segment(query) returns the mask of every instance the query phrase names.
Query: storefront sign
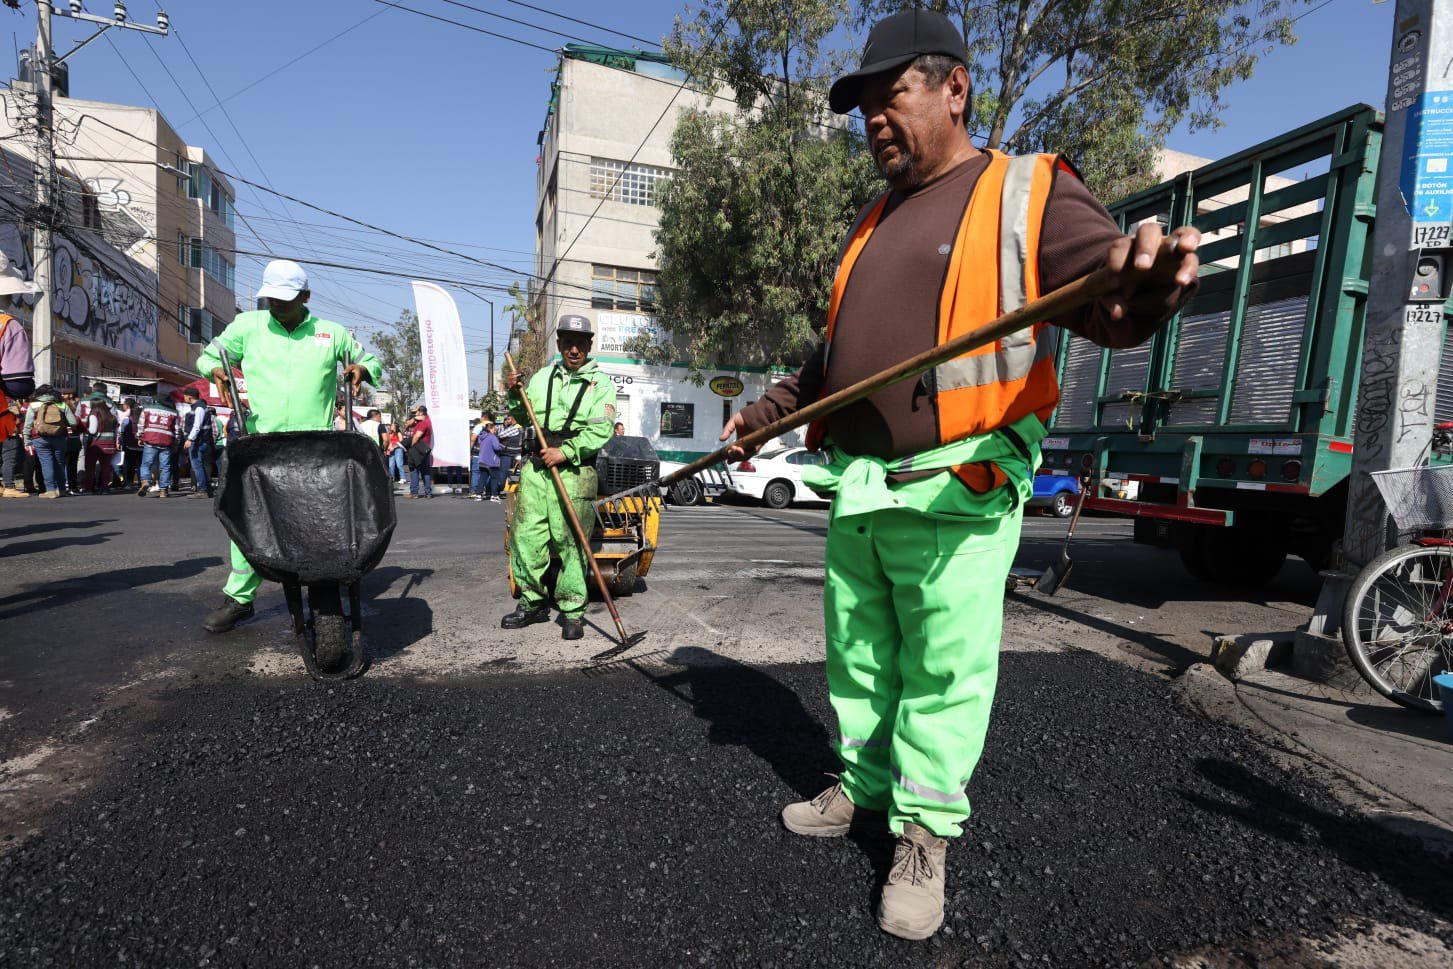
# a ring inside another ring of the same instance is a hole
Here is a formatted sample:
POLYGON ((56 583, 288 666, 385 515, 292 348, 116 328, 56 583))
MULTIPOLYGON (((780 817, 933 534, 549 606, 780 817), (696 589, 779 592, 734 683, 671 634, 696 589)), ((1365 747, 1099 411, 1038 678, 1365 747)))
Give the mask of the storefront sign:
POLYGON ((710 381, 708 385, 712 392, 724 398, 735 398, 743 392, 744 386, 741 380, 732 376, 718 376, 710 381))
POLYGON ((631 354, 629 347, 641 337, 647 338, 650 343, 659 346, 669 342, 669 337, 658 325, 654 316, 615 312, 598 312, 596 320, 597 333, 595 338, 594 351, 602 353, 631 354))

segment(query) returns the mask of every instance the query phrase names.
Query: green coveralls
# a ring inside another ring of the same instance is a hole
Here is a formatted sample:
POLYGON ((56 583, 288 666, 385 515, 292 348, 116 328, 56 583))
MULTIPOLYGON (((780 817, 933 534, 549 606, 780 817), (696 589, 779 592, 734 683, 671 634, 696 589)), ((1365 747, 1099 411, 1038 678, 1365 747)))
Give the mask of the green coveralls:
POLYGON ((854 805, 886 811, 895 835, 911 820, 943 838, 958 835, 971 810, 965 788, 983 749, 996 682, 1006 576, 1019 543, 1024 501, 1029 499, 1044 428, 1032 414, 1013 425, 1010 434, 995 431, 893 462, 830 451, 827 466, 804 468, 804 481, 817 492, 834 495, 826 547, 824 599, 829 693, 839 724, 843 788, 854 805), (989 461, 1009 477, 1003 486, 978 495, 949 472, 898 484, 887 480, 888 472, 939 467, 989 461))
MULTIPOLYGON (((332 429, 340 364, 347 362, 363 365, 375 385, 382 374, 378 358, 364 350, 343 326, 309 315, 290 333, 265 310, 240 313, 205 349, 195 364, 202 375, 210 379, 213 369, 223 367, 219 347, 227 350, 235 364, 243 371, 249 415, 246 433, 332 429)), ((223 592, 240 603, 252 602, 261 581, 234 542, 230 547, 231 571, 223 592)))
MULTIPOLYGON (((599 370, 594 360, 589 359, 573 374, 559 362, 534 374, 527 386, 528 397, 551 445, 558 446, 568 461, 558 469, 582 524, 589 530, 597 493, 597 477, 593 461, 613 433, 612 416, 616 401, 615 384, 599 370), (555 432, 573 432, 573 436, 563 439, 555 432), (574 416, 566 423, 573 408, 574 416)), ((512 519, 511 562, 523 609, 534 610, 549 606, 549 594, 544 581, 553 552, 562 562, 554 587, 554 601, 565 618, 583 617, 587 600, 585 557, 571 529, 547 469, 535 458, 525 461, 512 519)), ((510 395, 510 413, 528 427, 528 415, 516 396, 510 395)))

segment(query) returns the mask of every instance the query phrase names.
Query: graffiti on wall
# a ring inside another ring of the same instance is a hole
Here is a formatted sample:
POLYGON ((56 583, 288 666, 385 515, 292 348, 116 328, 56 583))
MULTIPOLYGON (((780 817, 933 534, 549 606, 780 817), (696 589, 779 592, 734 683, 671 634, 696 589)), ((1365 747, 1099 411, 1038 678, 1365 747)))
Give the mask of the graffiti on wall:
MULTIPOLYGON (((154 301, 114 269, 79 251, 71 241, 59 235, 54 235, 53 318, 65 335, 86 340, 121 352, 156 360, 158 313, 154 301)), ((0 224, 0 250, 28 277, 33 277, 33 263, 29 238, 15 224, 0 224)), ((23 308, 27 317, 34 303, 34 296, 8 296, 12 307, 23 308)))

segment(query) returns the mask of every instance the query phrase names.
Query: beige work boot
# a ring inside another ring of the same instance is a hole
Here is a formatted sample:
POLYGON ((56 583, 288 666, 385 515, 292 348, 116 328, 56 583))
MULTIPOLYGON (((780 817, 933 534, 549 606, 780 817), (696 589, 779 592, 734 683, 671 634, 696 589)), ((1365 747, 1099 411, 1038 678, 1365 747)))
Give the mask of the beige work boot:
POLYGON ((927 939, 939 929, 944 917, 945 864, 947 840, 934 835, 919 825, 909 822, 896 842, 893 863, 882 893, 878 915, 880 928, 887 933, 909 940, 927 939))
POLYGON ((784 808, 781 815, 784 826, 795 834, 816 837, 837 837, 847 834, 854 824, 870 829, 877 828, 886 834, 886 813, 855 806, 847 796, 838 782, 810 800, 791 804, 784 808))
POLYGON ((47 499, 58 499, 62 497, 61 492, 56 490, 42 492, 39 496, 40 498, 47 499))
POLYGON ((5 487, 0 492, 0 497, 11 498, 26 498, 30 497, 26 491, 11 487, 5 487))

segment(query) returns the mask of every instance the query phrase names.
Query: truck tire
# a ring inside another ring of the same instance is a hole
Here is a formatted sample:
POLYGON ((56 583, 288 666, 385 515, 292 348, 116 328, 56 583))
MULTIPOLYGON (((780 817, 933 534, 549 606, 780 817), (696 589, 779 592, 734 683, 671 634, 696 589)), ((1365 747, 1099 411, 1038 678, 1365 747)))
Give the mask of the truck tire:
POLYGON ((1196 526, 1183 536, 1177 547, 1178 553, 1183 566, 1192 577, 1200 581, 1207 582, 1215 581, 1206 563, 1205 547, 1201 533, 1206 529, 1196 526))
POLYGON ((763 493, 762 501, 768 507, 774 509, 785 509, 790 505, 794 496, 794 490, 790 482, 782 480, 774 480, 768 484, 763 493))
POLYGON ((1259 588, 1273 580, 1286 562, 1286 550, 1278 538, 1267 538, 1263 531, 1249 526, 1236 526, 1226 529, 1210 526, 1192 526, 1179 546, 1181 563, 1189 573, 1201 581, 1231 588, 1259 588))
POLYGON ((1287 550, 1275 531, 1269 537, 1265 530, 1246 525, 1239 525, 1229 528, 1198 526, 1191 528, 1180 546, 1180 557, 1188 572, 1200 580, 1227 587, 1245 589, 1259 588, 1274 579, 1285 563, 1287 550))

